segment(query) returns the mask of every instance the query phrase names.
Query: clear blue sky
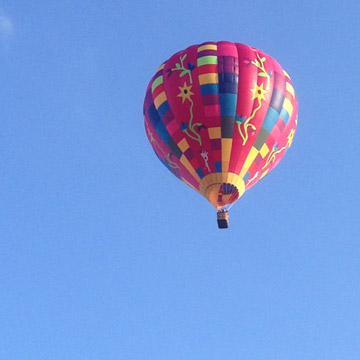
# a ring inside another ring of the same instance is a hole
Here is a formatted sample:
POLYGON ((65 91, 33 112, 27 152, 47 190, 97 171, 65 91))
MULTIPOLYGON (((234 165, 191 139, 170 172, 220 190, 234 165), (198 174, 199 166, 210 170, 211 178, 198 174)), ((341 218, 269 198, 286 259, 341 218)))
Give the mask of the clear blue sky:
POLYGON ((358 1, 335 0, 323 1, 201 1, 69 1, 4 1, 0 5, 0 120, 0 360, 7 360, 310 360, 355 360, 360 355, 360 285, 359 152, 360 6, 358 1), (291 75, 299 100, 299 122, 293 145, 280 165, 268 176, 245 194, 231 210, 229 230, 217 230, 215 210, 204 199, 173 177, 157 159, 146 139, 143 124, 142 106, 147 83, 159 65, 176 51, 209 40, 227 40, 245 43, 261 49, 278 60, 291 75))

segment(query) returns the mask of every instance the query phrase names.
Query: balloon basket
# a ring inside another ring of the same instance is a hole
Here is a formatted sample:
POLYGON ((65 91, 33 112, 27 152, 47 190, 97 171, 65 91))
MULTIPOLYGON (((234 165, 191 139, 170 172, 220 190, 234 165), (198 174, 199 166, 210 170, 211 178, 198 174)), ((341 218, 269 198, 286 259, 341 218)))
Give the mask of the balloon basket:
POLYGON ((218 227, 219 229, 228 228, 229 224, 229 216, 228 211, 224 210, 222 210, 217 212, 217 219, 218 227))

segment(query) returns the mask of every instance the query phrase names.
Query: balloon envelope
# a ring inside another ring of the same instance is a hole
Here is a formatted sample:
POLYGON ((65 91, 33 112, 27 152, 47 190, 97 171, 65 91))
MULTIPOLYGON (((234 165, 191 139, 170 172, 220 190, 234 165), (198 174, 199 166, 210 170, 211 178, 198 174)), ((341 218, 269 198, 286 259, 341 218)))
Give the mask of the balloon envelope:
POLYGON ((253 186, 273 169, 281 160, 291 145, 297 124, 297 100, 290 77, 274 59, 261 51, 243 44, 220 41, 191 46, 177 53, 159 67, 148 86, 144 103, 145 128, 149 140, 158 158, 174 175, 200 193, 217 209, 225 209, 239 199, 245 191, 253 186))

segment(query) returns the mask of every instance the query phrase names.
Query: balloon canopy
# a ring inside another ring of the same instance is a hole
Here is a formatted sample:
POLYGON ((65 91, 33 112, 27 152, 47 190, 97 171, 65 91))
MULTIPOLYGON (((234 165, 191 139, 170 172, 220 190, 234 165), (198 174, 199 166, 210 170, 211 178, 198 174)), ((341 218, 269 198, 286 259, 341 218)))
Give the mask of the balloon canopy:
POLYGON ((297 123, 297 100, 290 77, 277 61, 259 50, 243 44, 220 41, 191 46, 177 53, 161 65, 150 81, 146 93, 144 104, 145 127, 148 138, 158 158, 174 175, 201 194, 220 212, 224 212, 250 188, 271 171, 281 160, 292 143, 297 123))

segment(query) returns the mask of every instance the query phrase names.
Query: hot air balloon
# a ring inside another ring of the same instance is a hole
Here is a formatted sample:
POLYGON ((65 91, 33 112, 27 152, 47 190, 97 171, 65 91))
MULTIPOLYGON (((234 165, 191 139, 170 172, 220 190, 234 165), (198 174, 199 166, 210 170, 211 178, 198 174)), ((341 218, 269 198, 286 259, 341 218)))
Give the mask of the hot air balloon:
POLYGON ((203 196, 218 210, 217 217, 219 228, 228 228, 228 210, 243 194, 271 171, 282 159, 292 143, 297 123, 297 100, 290 77, 277 61, 260 50, 240 43, 221 42, 207 42, 189 47, 175 54, 162 64, 151 79, 147 88, 143 109, 144 113, 146 134, 155 153, 161 162, 177 177, 203 196))

